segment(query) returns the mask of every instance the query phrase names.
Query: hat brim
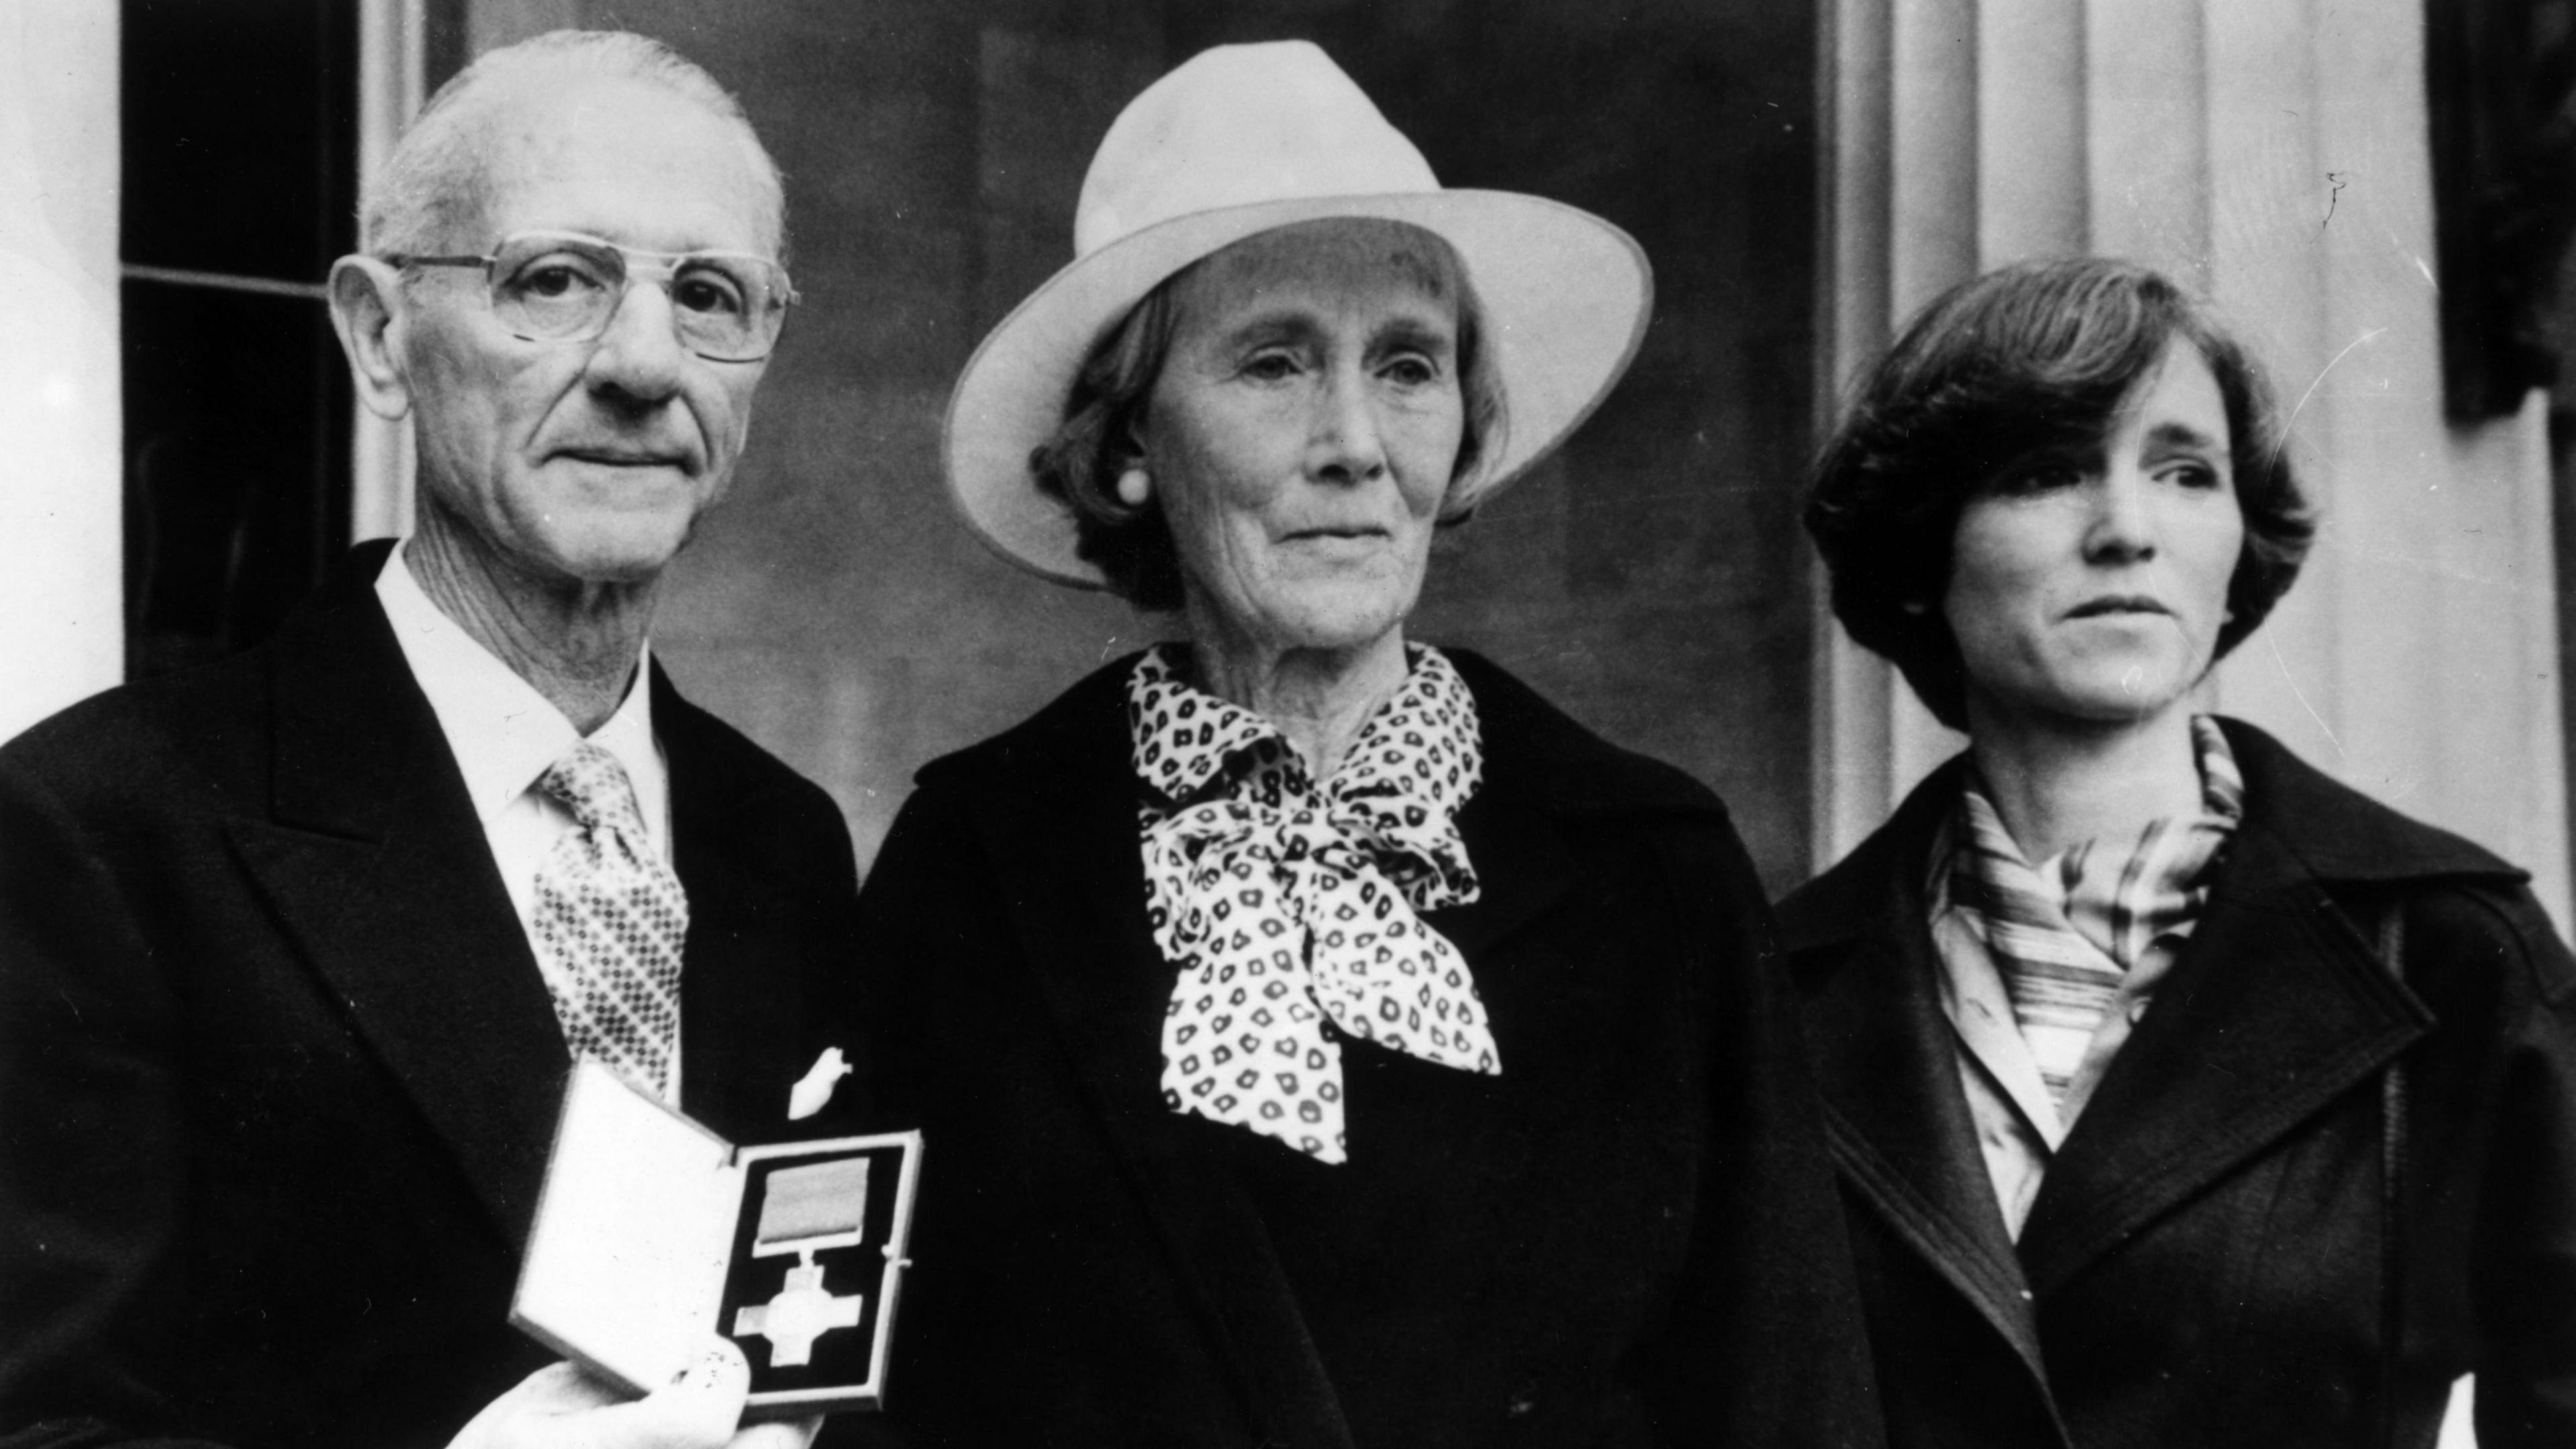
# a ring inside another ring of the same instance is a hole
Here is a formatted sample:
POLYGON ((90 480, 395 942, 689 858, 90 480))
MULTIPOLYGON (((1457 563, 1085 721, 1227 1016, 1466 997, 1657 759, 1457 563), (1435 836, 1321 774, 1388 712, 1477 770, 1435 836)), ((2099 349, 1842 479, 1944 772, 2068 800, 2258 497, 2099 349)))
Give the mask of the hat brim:
POLYGON ((1285 200, 1194 213, 1139 231, 1061 269, 996 327, 969 361, 952 395, 944 426, 943 460, 952 499, 979 539, 1007 560, 1051 580, 1080 587, 1103 588, 1102 575, 1077 555, 1071 509, 1039 492, 1030 468, 1030 453, 1056 433, 1077 374, 1098 338, 1164 280, 1198 260, 1250 235, 1304 221, 1345 216, 1410 222, 1442 237, 1457 251, 1483 308, 1485 334, 1505 397, 1507 424, 1502 449, 1483 466, 1476 497, 1485 498, 1547 456, 1595 409, 1633 360, 1651 311, 1652 273, 1641 248, 1625 231, 1587 212, 1539 197, 1495 191, 1442 191, 1285 200))

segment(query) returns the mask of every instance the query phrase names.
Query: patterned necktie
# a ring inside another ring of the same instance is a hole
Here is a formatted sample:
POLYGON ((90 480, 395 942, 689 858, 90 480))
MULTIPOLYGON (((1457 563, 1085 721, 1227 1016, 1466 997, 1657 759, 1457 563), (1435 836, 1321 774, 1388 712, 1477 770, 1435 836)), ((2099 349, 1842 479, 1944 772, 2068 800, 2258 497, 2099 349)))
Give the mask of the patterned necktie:
POLYGON ((1162 1032, 1164 1101, 1172 1110, 1247 1129, 1333 1165, 1347 1161, 1341 1046, 1323 1027, 1451 1069, 1499 1075, 1496 1044, 1465 959, 1416 912, 1474 901, 1480 891, 1453 816, 1481 782, 1481 749, 1472 696, 1443 656, 1412 650, 1407 684, 1369 721, 1334 775, 1318 787, 1277 729, 1258 716, 1189 687, 1162 649, 1148 654, 1130 681, 1130 710, 1138 774, 1172 805, 1145 811, 1143 849, 1154 938, 1178 974, 1162 1032))
POLYGON ((679 1042, 679 986, 689 911, 681 883, 650 845, 631 783, 613 754, 584 740, 542 775, 538 788, 569 810, 579 827, 558 841, 537 872, 535 923, 540 964, 572 1055, 598 1059, 639 1087, 670 1103, 679 1042))
POLYGON ((2019 1027, 2053 1102, 2064 1112, 2068 1091, 2125 979, 2156 942, 2189 934, 2206 899, 2208 869, 2241 817, 2243 784, 2215 720, 2196 715, 2191 724, 2204 795, 2200 815, 2152 820, 2125 852, 2100 840, 2083 842, 2035 869, 2026 861, 1972 770, 1961 804, 1959 837, 1964 841, 1953 875, 1953 896, 1974 918, 2004 979, 2019 1027))

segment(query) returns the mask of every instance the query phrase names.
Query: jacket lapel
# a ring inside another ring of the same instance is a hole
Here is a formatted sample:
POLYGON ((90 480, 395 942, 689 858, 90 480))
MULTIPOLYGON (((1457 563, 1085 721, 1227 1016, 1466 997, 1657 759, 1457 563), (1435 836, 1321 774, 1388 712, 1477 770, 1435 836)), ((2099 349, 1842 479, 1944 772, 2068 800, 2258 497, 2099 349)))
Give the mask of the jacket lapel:
POLYGON ((543 1171, 568 1058, 540 978, 452 756, 372 594, 386 549, 358 549, 273 646, 271 674, 275 753, 271 819, 240 818, 232 831, 243 862, 362 1034, 445 1142, 510 1242, 523 1237, 543 1171))
POLYGON ((1801 896, 1788 923, 1794 978, 1806 1004, 1804 1021, 1836 1163, 1857 1194, 1984 1316, 2023 1361, 2043 1396, 2047 1380, 2022 1269, 2001 1215, 1959 1084, 1956 1044, 1938 998, 1938 970, 1924 923, 1923 873, 1932 837, 1957 788, 1955 770, 1944 769, 1920 786, 1885 829, 1801 896))
MULTIPOLYGON (((2364 933, 2329 896, 2324 880, 2293 846, 2293 838, 2337 838, 2336 817, 2351 810, 2277 747, 2230 729, 2247 780, 2247 818, 2231 844, 2207 912, 2137 1030, 2122 1049, 2049 1170, 2022 1236, 2021 1255, 2035 1291, 2046 1295, 2142 1228, 2262 1151, 2390 1061, 2430 1028, 2430 1014, 2379 959, 2364 933)), ((2380 855, 2373 870, 2404 877, 2411 863, 2401 853, 2380 855)))
POLYGON ((781 933, 781 925, 810 919, 814 903, 796 896, 821 874, 775 870, 780 823, 796 818, 794 803, 771 798, 774 783, 736 768, 721 736, 727 728, 681 697, 657 665, 651 680, 655 729, 669 765, 673 860, 691 908, 682 979, 682 1106, 688 1114, 737 1144, 813 1134, 785 1118, 791 1086, 812 1062, 827 1026, 804 995, 811 940, 781 933))

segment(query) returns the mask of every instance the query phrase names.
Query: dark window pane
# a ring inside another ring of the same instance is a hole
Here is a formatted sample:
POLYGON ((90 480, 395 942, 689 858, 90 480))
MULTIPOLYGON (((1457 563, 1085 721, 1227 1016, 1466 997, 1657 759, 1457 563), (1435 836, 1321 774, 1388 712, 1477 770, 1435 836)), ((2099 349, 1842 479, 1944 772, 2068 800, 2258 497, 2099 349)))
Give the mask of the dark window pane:
POLYGON ((314 282, 354 238, 355 6, 332 0, 126 0, 122 36, 123 258, 125 262, 314 282))
POLYGON ((315 583, 346 540, 350 400, 338 349, 319 302, 132 281, 123 288, 126 402, 126 537, 129 675, 138 677, 225 655, 259 641, 315 583))
MULTIPOLYGON (((349 388, 322 302, 135 279, 124 286, 128 672, 138 678, 255 644, 316 582, 348 538, 349 388)), ((123 261, 132 264, 310 284, 322 281, 332 260, 355 245, 356 8, 336 0, 128 0, 123 7, 123 261)))

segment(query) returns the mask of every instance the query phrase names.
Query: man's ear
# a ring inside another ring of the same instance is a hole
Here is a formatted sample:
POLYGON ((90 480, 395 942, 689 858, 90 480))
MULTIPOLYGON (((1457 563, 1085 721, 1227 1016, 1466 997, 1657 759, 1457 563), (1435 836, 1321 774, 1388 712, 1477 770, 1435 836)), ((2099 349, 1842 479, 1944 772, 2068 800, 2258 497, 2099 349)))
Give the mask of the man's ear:
POLYGON ((329 278, 329 302, 333 325, 349 362, 357 397, 370 412, 390 422, 406 417, 412 402, 401 350, 406 323, 400 291, 401 279, 398 269, 376 258, 353 255, 338 259, 329 278))

